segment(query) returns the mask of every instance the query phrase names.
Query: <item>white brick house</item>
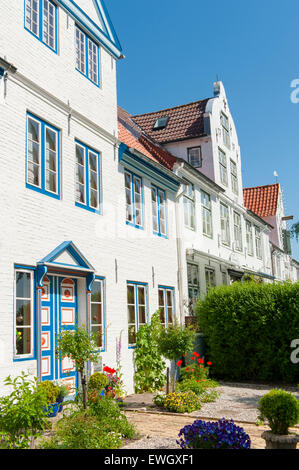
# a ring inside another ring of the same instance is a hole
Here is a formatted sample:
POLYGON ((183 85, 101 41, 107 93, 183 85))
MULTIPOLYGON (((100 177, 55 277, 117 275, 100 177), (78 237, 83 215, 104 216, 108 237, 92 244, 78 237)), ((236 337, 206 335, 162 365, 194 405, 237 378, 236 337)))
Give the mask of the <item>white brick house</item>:
POLYGON ((0 393, 4 393, 3 379, 10 374, 15 376, 24 370, 44 380, 63 378, 71 387, 78 382, 72 363, 55 358, 55 335, 61 330, 83 324, 92 330, 101 332, 100 342, 103 363, 115 368, 116 362, 116 340, 122 335, 121 363, 127 392, 133 392, 133 361, 135 332, 159 307, 164 307, 166 322, 174 317, 178 303, 175 213, 175 195, 181 181, 157 160, 140 154, 118 140, 116 81, 116 61, 122 57, 121 48, 105 7, 99 0, 29 0, 14 2, 3 0, 0 6, 0 172, 2 178, 0 220, 0 393), (152 198, 153 186, 161 196, 158 216, 154 216, 152 198), (167 228, 162 235, 154 229, 158 218, 159 228, 165 223, 167 228))

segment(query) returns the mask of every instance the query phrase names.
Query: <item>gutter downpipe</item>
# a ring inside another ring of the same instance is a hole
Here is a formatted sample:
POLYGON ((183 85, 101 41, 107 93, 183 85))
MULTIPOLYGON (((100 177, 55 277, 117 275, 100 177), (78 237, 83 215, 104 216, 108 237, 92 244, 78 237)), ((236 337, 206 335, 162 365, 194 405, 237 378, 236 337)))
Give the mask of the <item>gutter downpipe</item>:
MULTIPOLYGON (((185 187, 182 192, 180 188, 176 196, 175 210, 176 222, 176 241, 177 249, 178 271, 178 281, 179 301, 180 319, 180 323, 183 327, 184 321, 184 306, 183 291, 182 268, 182 242, 181 229, 180 218, 181 220, 180 213, 180 201, 181 197, 185 195, 186 189, 185 187)), ((176 171, 180 169, 182 165, 179 166, 176 171)))

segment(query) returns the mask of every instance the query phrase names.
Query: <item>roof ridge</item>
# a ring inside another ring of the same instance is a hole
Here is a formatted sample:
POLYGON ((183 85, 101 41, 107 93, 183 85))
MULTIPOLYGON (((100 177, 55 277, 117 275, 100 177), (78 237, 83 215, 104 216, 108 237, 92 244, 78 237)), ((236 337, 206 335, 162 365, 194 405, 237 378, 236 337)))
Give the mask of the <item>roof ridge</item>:
POLYGON ((256 189, 270 187, 278 186, 281 184, 277 183, 272 183, 274 184, 263 185, 259 186, 249 187, 243 188, 243 192, 245 190, 256 189))
POLYGON ((191 102, 181 105, 179 105, 163 109, 146 113, 139 114, 135 115, 132 115, 132 118, 144 116, 148 116, 154 114, 161 113, 159 112, 167 111, 175 109, 181 108, 192 105, 193 104, 201 103, 205 101, 208 101, 215 97, 209 97, 211 98, 207 98, 200 100, 196 100, 198 101, 191 102))

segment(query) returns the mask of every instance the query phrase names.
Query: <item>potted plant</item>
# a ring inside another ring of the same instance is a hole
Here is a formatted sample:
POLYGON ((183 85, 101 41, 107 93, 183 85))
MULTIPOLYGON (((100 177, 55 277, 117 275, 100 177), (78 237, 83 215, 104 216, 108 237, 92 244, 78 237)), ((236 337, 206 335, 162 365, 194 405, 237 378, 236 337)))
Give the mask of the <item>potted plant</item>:
POLYGON ((67 397, 69 395, 69 391, 66 385, 62 383, 56 383, 56 384, 58 388, 57 402, 59 406, 58 411, 59 412, 61 412, 63 408, 63 402, 66 396, 67 397))
POLYGON ((47 406, 44 406, 44 413, 45 411, 47 417, 54 417, 58 414, 59 405, 57 402, 57 400, 59 392, 59 387, 52 382, 50 381, 45 381, 43 382, 42 382, 38 385, 40 389, 42 389, 45 393, 47 402, 47 406))
POLYGON ((262 435, 266 442, 266 449, 296 449, 297 443, 299 440, 299 435, 293 433, 289 433, 289 427, 296 425, 299 421, 299 402, 293 394, 282 390, 276 389, 272 390, 261 398, 259 404, 260 418, 268 421, 271 431, 265 431, 262 435))

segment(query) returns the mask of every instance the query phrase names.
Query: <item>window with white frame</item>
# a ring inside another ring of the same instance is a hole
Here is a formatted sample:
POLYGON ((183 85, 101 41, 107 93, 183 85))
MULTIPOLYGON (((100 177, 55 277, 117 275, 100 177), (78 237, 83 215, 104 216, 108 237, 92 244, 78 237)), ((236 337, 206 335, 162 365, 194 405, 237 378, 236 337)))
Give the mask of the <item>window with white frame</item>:
POLYGON ((202 167, 202 155, 201 148, 200 146, 198 147, 189 148, 187 149, 188 157, 188 161, 193 167, 198 168, 202 167))
POLYGON ((222 129, 223 141, 224 145, 228 148, 230 148, 230 139, 229 124, 229 120, 227 116, 222 112, 220 116, 220 118, 222 129))
POLYGON ((57 50, 57 7, 55 3, 50 0, 25 0, 25 27, 43 43, 56 52, 57 50))
POLYGON ((211 200, 211 196, 207 193, 203 191, 201 193, 202 213, 203 234, 207 236, 212 237, 212 215, 211 200))
POLYGON ((227 161, 226 154, 219 148, 218 150, 219 158, 219 163, 220 179, 221 183, 226 186, 228 185, 227 163, 227 161))
POLYGON ((196 302, 200 296, 200 291, 199 270, 199 266, 195 264, 189 263, 187 263, 187 267, 188 287, 188 292, 190 308, 191 308, 193 313, 193 308, 196 302))
POLYGON ((100 349, 104 347, 104 314, 103 291, 103 279, 95 279, 92 285, 90 300, 91 308, 91 332, 96 335, 97 345, 100 349))
POLYGON ((206 290, 207 294, 208 292, 211 288, 216 287, 216 279, 215 270, 211 268, 205 268, 205 272, 206 290))
POLYGON ((78 141, 75 142, 76 166, 76 171, 75 175, 76 185, 76 194, 75 201, 76 205, 86 209, 90 211, 100 213, 100 157, 99 153, 78 141))
POLYGON ((187 185, 185 185, 185 192, 183 201, 184 205, 184 222, 186 227, 195 230, 195 198, 194 187, 191 183, 187 185))
POLYGON ((137 228, 143 228, 142 201, 142 179, 138 176, 126 170, 124 174, 125 180, 126 209, 126 223, 134 226, 137 228))
POLYGON ((159 286, 158 291, 158 307, 160 311, 160 315, 161 323, 162 327, 167 328, 169 324, 173 324, 174 320, 174 289, 169 287, 165 287, 159 286))
POLYGON ((257 258, 262 259, 262 245, 261 234, 261 230, 257 227, 255 225, 255 236, 256 254, 257 258))
POLYGON ((165 237, 167 236, 166 219, 166 196, 165 191, 158 188, 153 185, 151 189, 152 193, 152 205, 153 227, 153 232, 158 235, 165 237))
POLYGON ((99 46, 87 35, 76 25, 75 30, 76 57, 76 68, 91 81, 99 87, 99 46))
POLYGON ((33 353, 33 274, 31 271, 21 270, 16 270, 15 273, 15 349, 15 357, 31 357, 33 353))
POLYGON ((246 239, 248 255, 253 256, 254 252, 253 240, 252 225, 249 221, 246 221, 246 239))
POLYGON ((234 233, 235 249, 238 251, 242 251, 243 247, 242 238, 242 232, 241 217, 239 213, 234 212, 233 219, 234 217, 234 233))
POLYGON ((229 214, 229 210, 227 206, 221 203, 220 203, 221 233, 221 242, 226 245, 230 245, 230 225, 229 214))
POLYGON ((232 160, 230 161, 231 175, 231 180, 232 190, 234 194, 238 195, 239 191, 238 184, 238 180, 237 167, 236 163, 232 160))
POLYGON ((142 325, 146 324, 147 308, 147 286, 143 284, 135 283, 127 283, 127 297, 128 319, 128 343, 130 347, 136 344, 136 335, 139 329, 142 325))
POLYGON ((38 118, 28 113, 27 116, 27 157, 26 168, 27 166, 26 185, 30 188, 58 198, 60 197, 59 152, 59 130, 38 118))

